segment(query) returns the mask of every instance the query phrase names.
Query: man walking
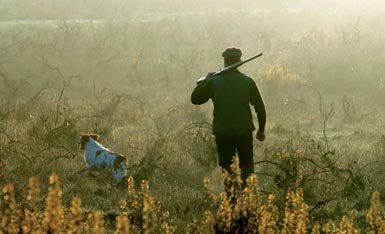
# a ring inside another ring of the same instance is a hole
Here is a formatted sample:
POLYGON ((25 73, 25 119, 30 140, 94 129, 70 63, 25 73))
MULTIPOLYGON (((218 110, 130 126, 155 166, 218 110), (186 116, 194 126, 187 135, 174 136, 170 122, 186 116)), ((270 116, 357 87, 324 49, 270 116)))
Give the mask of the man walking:
MULTIPOLYGON (((245 182, 248 176, 254 172, 253 151, 253 137, 252 133, 255 129, 252 119, 250 104, 253 105, 258 117, 259 128, 256 137, 260 141, 264 141, 265 137, 264 133, 266 120, 266 112, 263 99, 253 79, 242 73, 236 67, 215 77, 211 77, 213 73, 209 73, 203 82, 198 84, 191 95, 191 102, 196 105, 200 105, 205 103, 211 98, 214 104, 213 133, 215 137, 218 155, 218 161, 223 170, 232 173, 230 168, 234 155, 238 153, 242 181, 245 182)), ((242 51, 236 48, 227 48, 222 54, 225 67, 241 61, 242 51)))

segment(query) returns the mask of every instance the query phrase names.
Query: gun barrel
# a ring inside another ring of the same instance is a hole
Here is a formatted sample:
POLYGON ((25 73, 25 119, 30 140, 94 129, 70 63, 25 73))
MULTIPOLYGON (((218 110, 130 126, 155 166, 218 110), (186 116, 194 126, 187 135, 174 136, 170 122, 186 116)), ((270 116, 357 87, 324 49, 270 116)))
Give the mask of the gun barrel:
MULTIPOLYGON (((226 67, 214 73, 212 76, 213 77, 232 69, 239 67, 244 64, 257 58, 263 55, 263 53, 259 53, 259 54, 248 59, 244 61, 241 61, 226 67)), ((200 77, 202 78, 198 79, 196 83, 199 84, 203 82, 206 78, 207 77, 200 77)))

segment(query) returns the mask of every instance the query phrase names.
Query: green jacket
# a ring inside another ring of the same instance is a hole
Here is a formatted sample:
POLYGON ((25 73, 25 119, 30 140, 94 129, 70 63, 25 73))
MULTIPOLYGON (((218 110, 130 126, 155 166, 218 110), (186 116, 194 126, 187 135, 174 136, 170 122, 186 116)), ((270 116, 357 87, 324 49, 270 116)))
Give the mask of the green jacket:
POLYGON ((254 80, 236 69, 237 70, 232 70, 218 76, 211 78, 196 86, 191 95, 191 102, 196 105, 200 105, 205 103, 211 98, 214 104, 213 135, 241 135, 250 133, 255 130, 255 129, 252 119, 252 115, 249 104, 253 105, 258 117, 259 127, 259 131, 263 132, 265 130, 266 116, 266 112, 263 99, 254 80))

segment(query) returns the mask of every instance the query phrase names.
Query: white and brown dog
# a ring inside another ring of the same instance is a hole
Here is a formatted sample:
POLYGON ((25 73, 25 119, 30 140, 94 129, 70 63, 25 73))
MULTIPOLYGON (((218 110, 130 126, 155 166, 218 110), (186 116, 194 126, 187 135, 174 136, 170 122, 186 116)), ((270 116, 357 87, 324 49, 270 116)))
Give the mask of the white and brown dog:
POLYGON ((96 134, 81 134, 80 140, 79 144, 81 145, 81 149, 85 150, 84 155, 84 159, 86 163, 88 171, 92 171, 97 170, 105 168, 111 169, 115 182, 120 183, 125 177, 127 173, 127 162, 126 158, 122 155, 109 150, 110 149, 106 148, 98 142, 100 136, 96 134))

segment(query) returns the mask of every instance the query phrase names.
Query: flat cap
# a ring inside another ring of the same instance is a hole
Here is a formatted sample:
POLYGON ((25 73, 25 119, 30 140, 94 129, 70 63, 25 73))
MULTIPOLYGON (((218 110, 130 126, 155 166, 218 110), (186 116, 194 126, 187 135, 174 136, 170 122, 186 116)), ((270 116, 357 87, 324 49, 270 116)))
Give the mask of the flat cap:
POLYGON ((222 53, 222 57, 227 58, 240 59, 242 55, 242 53, 241 49, 235 48, 228 48, 222 53))

